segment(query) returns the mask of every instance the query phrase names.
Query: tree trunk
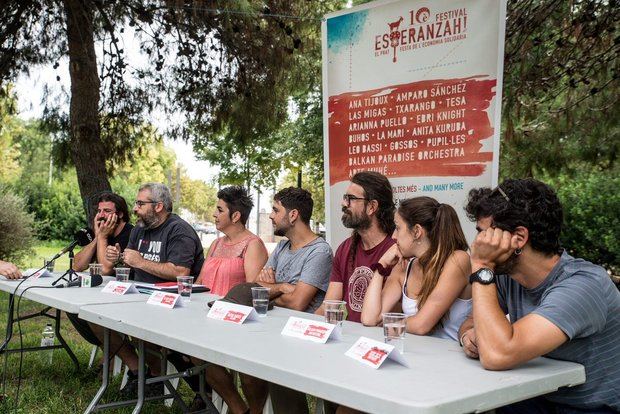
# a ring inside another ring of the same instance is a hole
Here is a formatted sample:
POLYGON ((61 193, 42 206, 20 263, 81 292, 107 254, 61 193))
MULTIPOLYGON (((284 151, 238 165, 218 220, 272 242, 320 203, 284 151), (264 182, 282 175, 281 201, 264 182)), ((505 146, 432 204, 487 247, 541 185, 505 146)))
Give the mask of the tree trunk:
POLYGON ((106 156, 100 134, 100 128, 98 111, 100 83, 97 68, 93 32, 93 10, 91 1, 69 0, 64 0, 67 23, 67 33, 69 57, 69 68, 71 83, 70 120, 70 146, 72 160, 76 168, 78 182, 82 199, 87 207, 89 198, 98 192, 111 190, 106 171, 106 156))

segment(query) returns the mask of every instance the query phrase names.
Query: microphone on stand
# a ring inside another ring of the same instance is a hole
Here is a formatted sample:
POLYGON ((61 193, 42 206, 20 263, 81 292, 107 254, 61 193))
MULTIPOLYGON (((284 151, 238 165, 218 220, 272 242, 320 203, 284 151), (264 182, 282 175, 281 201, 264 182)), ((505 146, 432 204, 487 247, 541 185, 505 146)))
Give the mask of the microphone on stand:
POLYGON ((54 261, 66 253, 72 250, 78 245, 83 247, 89 244, 94 240, 94 234, 92 230, 88 228, 82 228, 77 231, 74 235, 74 240, 67 246, 54 256, 50 261, 54 261))
MULTIPOLYGON (((74 255, 73 250, 76 245, 85 246, 92 242, 94 239, 94 232, 89 228, 80 228, 74 235, 74 241, 62 250, 51 259, 52 262, 57 259, 61 256, 68 252, 69 252, 69 269, 60 277, 51 284, 54 286, 61 280, 65 280, 65 277, 68 276, 70 281, 77 275, 72 269, 73 265, 73 259, 74 255)), ((80 279, 76 277, 76 279, 80 279)))
MULTIPOLYGON (((79 279, 75 279, 77 280, 74 280, 64 284, 60 284, 55 286, 57 288, 64 288, 79 287, 81 283, 79 279)), ((91 287, 96 287, 102 284, 103 280, 102 276, 96 274, 91 276, 91 287)))

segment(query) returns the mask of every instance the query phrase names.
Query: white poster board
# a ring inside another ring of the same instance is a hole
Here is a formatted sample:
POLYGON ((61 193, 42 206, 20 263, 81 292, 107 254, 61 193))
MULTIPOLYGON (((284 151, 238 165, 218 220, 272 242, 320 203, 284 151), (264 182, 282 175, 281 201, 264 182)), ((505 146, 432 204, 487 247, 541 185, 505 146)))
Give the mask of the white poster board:
POLYGON ((468 240, 474 240, 475 226, 467 220, 463 208, 469 189, 497 185, 506 0, 435 0, 429 1, 383 0, 327 15, 322 25, 325 174, 327 239, 334 248, 351 233, 341 223, 341 199, 352 175, 359 171, 371 170, 380 172, 390 178, 396 201, 424 195, 452 205, 458 213, 468 240))

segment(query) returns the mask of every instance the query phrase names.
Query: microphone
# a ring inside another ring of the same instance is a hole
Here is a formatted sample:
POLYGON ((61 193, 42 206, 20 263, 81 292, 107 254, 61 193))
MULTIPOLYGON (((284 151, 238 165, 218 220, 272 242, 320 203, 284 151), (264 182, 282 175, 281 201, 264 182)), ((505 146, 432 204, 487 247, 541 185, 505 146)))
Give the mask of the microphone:
MULTIPOLYGON (((79 278, 77 279, 72 281, 64 284, 57 285, 54 287, 58 288, 62 288, 79 287, 81 283, 79 278)), ((96 274, 91 276, 91 287, 96 287, 102 284, 103 280, 102 276, 96 274)))
POLYGON ((91 243, 94 239, 94 235, 93 231, 89 228, 82 228, 77 231, 74 235, 74 240, 69 245, 64 248, 51 259, 49 260, 53 261, 57 259, 74 248, 78 245, 83 247, 91 243))

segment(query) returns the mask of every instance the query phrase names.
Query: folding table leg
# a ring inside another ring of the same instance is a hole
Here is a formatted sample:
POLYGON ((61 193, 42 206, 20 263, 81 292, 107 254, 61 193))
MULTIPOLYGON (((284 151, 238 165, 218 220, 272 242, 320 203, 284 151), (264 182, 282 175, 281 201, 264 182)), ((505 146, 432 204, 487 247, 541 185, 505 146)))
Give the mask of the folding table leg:
POLYGON ((138 354, 139 358, 138 369, 138 397, 136 405, 133 411, 133 414, 140 414, 144 402, 145 386, 145 348, 144 341, 138 338, 138 354))
POLYGON ((9 293, 9 298, 7 312, 7 322, 6 333, 4 342, 0 346, 0 353, 2 353, 7 347, 12 337, 13 330, 14 314, 14 295, 9 293))
POLYGON ((199 393, 206 405, 206 413, 211 414, 219 414, 220 412, 216 407, 213 402, 211 398, 209 398, 207 394, 205 389, 206 379, 206 368, 200 371, 199 378, 199 393))
POLYGON ((60 325, 61 311, 56 308, 55 321, 55 334, 63 348, 64 348, 74 363, 78 372, 80 368, 79 366, 79 362, 77 358, 62 336, 60 332, 60 325))
POLYGON ((102 384, 95 396, 87 408, 84 413, 89 414, 93 412, 106 390, 109 383, 109 361, 110 333, 108 328, 104 328, 103 334, 104 338, 103 343, 103 365, 102 380, 102 384))

